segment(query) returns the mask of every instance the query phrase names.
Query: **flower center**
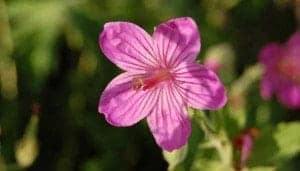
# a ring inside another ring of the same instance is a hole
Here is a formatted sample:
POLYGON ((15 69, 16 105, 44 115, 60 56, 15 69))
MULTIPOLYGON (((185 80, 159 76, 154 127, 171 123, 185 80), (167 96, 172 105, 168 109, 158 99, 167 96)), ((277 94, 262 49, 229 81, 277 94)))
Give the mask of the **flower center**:
POLYGON ((144 75, 145 76, 137 77, 136 77, 132 79, 132 88, 135 90, 143 90, 150 89, 156 86, 157 84, 167 80, 171 78, 171 74, 169 70, 167 69, 159 69, 144 75))
POLYGON ((285 79, 289 80, 295 83, 300 85, 300 61, 292 57, 287 57, 289 58, 285 58, 281 60, 280 60, 277 66, 280 77, 281 76, 285 79))

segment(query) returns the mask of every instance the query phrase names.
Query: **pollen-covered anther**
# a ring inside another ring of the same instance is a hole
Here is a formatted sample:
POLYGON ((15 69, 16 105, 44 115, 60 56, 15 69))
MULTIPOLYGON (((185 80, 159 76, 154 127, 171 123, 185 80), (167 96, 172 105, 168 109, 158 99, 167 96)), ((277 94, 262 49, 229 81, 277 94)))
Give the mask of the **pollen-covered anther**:
POLYGON ((132 88, 135 90, 145 90, 153 88, 159 84, 161 82, 165 81, 169 79, 171 75, 169 71, 170 70, 164 69, 160 69, 153 72, 142 77, 136 77, 132 79, 132 88))
POLYGON ((142 78, 138 77, 134 78, 132 80, 132 86, 133 90, 139 90, 144 86, 144 82, 142 78))

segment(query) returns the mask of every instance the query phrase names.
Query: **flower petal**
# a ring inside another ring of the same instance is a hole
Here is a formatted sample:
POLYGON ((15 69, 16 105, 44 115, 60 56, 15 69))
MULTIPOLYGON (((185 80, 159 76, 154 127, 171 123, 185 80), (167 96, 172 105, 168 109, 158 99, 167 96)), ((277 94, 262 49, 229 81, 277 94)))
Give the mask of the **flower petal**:
POLYGON ((241 162, 243 166, 245 165, 247 160, 250 155, 252 149, 253 143, 252 137, 250 135, 246 134, 245 136, 244 134, 243 140, 243 144, 241 150, 241 162))
POLYGON ((292 84, 289 85, 285 84, 287 85, 282 85, 282 86, 278 91, 276 95, 278 96, 279 101, 289 108, 292 109, 299 109, 300 107, 300 87, 296 85, 292 85, 292 84))
POLYGON ((300 32, 298 32, 300 31, 296 32, 291 36, 290 37, 287 43, 287 46, 299 46, 300 42, 300 32))
POLYGON ((123 73, 118 76, 110 82, 102 94, 100 100, 98 109, 99 113, 103 113, 105 115, 106 119, 111 125, 118 126, 130 126, 136 123, 142 119, 149 114, 155 104, 157 100, 158 95, 157 91, 145 91, 139 90, 137 91, 132 89, 131 81, 136 75, 129 73, 123 73))
POLYGON ((190 122, 188 118, 186 108, 182 99, 180 95, 172 90, 169 86, 168 88, 164 88, 160 89, 160 95, 156 105, 153 109, 150 115, 148 115, 147 120, 148 124, 157 144, 164 149, 168 151, 171 151, 175 149, 181 148, 186 143, 191 131, 191 127, 190 122))
POLYGON ((200 37, 197 26, 193 19, 188 17, 179 18, 173 19, 159 25, 155 30, 153 34, 154 43, 157 49, 156 51, 158 56, 159 56, 162 63, 167 66, 175 66, 184 61, 194 61, 199 53, 201 44, 200 43, 200 37))
POLYGON ((225 89, 223 85, 216 74, 212 71, 208 69, 204 66, 196 63, 192 64, 183 64, 178 67, 174 70, 175 80, 178 90, 183 97, 186 103, 195 108, 200 109, 204 109, 215 110, 225 105, 227 101, 226 93, 225 89))
POLYGON ((145 68, 150 68, 156 64, 156 60, 154 56, 153 47, 153 42, 151 36, 138 26, 132 23, 126 22, 109 22, 104 25, 104 31, 100 34, 99 39, 99 45, 106 57, 118 66, 124 70, 128 71, 145 70, 145 68))
POLYGON ((273 43, 269 44, 262 48, 262 49, 259 54, 259 58, 260 62, 264 64, 267 67, 271 67, 275 62, 276 64, 277 59, 279 59, 280 49, 281 49, 280 44, 276 43, 273 43))
POLYGON ((266 100, 271 98, 271 97, 274 92, 275 88, 277 85, 277 79, 272 79, 272 78, 271 74, 265 73, 261 81, 260 86, 260 93, 263 98, 264 99, 266 100))

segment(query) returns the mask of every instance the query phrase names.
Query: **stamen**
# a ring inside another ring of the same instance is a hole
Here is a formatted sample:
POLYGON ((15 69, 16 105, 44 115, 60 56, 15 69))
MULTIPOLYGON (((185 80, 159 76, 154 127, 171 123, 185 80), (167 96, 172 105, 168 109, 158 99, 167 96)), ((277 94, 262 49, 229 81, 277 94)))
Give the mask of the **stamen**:
POLYGON ((133 78, 132 81, 132 88, 137 91, 138 90, 139 90, 144 86, 144 82, 142 78, 136 77, 137 78, 133 78))
POLYGON ((132 88, 135 90, 144 90, 152 88, 156 86, 157 84, 170 78, 170 74, 171 75, 168 69, 159 69, 161 70, 157 70, 151 73, 141 77, 136 77, 132 79, 132 88))

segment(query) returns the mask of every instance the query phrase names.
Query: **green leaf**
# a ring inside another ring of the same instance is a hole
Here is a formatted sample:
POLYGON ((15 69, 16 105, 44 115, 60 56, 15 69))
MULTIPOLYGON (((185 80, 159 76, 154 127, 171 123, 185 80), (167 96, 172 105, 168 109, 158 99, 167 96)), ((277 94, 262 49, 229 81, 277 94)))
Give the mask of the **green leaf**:
POLYGON ((30 121, 28 124, 24 134, 22 138, 17 144, 15 150, 15 155, 17 163, 20 167, 25 168, 31 166, 36 159, 39 153, 39 146, 37 138, 37 128, 39 120, 39 118, 37 114, 33 114, 31 117, 30 121))
POLYGON ((261 129, 260 135, 256 138, 258 139, 254 139, 254 142, 252 151, 250 155, 249 162, 248 162, 250 166, 258 166, 267 165, 272 163, 272 157, 276 155, 279 149, 277 145, 276 146, 276 141, 274 140, 273 135, 274 129, 272 128, 267 128, 262 130, 261 129))
POLYGON ((193 171, 224 171, 234 171, 234 170, 231 166, 223 164, 221 161, 215 160, 200 159, 195 161, 191 169, 193 171))
POLYGON ((249 169, 249 171, 273 171, 276 169, 273 167, 264 166, 260 166, 258 167, 254 167, 249 169))
POLYGON ((168 163, 169 165, 168 170, 174 170, 176 166, 182 162, 185 158, 187 156, 188 146, 186 145, 180 149, 172 151, 172 152, 163 151, 163 155, 165 159, 168 163))
POLYGON ((294 156, 300 152, 300 136, 298 132, 300 129, 300 122, 290 122, 288 123, 282 123, 278 124, 276 128, 267 128, 261 131, 261 133, 258 138, 254 140, 254 144, 253 149, 248 162, 250 166, 259 166, 263 165, 276 164, 276 166, 280 166, 283 162, 294 156))
POLYGON ((276 154, 276 158, 285 159, 292 157, 298 153, 300 152, 300 135, 298 131, 300 130, 300 122, 291 122, 289 123, 283 123, 279 124, 274 134, 274 138, 278 147, 279 147, 279 151, 277 155, 276 154))

